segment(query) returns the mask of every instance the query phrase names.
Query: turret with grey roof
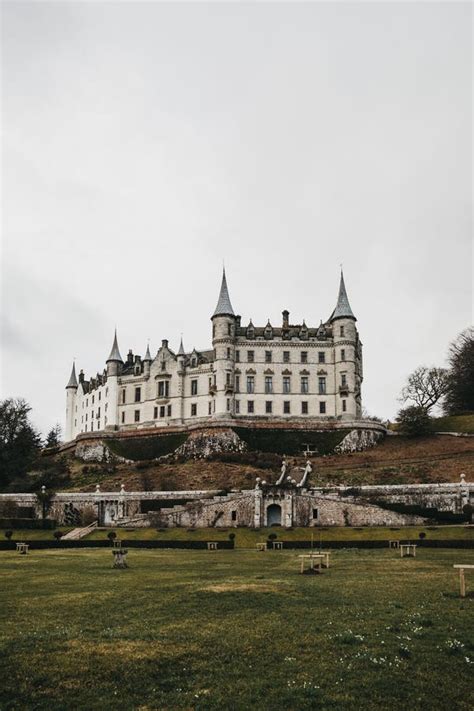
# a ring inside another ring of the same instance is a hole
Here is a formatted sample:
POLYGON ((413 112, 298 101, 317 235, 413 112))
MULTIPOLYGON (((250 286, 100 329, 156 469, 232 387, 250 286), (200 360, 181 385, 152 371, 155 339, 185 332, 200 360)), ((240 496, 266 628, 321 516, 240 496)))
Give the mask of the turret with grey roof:
POLYGON ((221 287, 217 305, 212 317, 213 318, 217 316, 235 316, 232 305, 230 299, 226 278, 225 268, 224 267, 223 272, 221 287))
POLYGON ((113 345, 109 356, 106 362, 119 362, 124 363, 120 353, 118 345, 117 334, 117 330, 115 329, 113 345))
POLYGON ((331 315, 329 320, 332 321, 339 318, 349 318, 355 321, 357 320, 353 313, 349 303, 345 285, 344 278, 342 270, 341 270, 339 291, 337 303, 336 307, 331 315))
POLYGON ((76 375, 75 366, 75 362, 73 362, 73 364, 71 374, 68 382, 66 386, 66 388, 76 388, 78 387, 78 383, 76 375))

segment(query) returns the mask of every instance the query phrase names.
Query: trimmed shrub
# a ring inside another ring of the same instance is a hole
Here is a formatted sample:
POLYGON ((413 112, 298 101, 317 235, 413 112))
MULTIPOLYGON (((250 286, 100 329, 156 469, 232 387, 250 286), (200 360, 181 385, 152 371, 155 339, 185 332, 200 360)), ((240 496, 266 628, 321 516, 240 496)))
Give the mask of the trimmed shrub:
POLYGON ((234 541, 235 537, 235 533, 230 533, 228 537, 230 541, 234 541))
POLYGON ((111 542, 115 540, 117 537, 117 535, 115 531, 111 531, 107 533, 107 537, 111 542))
POLYGON ((63 532, 59 530, 57 530, 53 532, 53 535, 56 540, 59 541, 63 535, 63 532))
POLYGON ((13 531, 11 530, 7 530, 4 532, 5 538, 10 541, 13 535, 13 531))

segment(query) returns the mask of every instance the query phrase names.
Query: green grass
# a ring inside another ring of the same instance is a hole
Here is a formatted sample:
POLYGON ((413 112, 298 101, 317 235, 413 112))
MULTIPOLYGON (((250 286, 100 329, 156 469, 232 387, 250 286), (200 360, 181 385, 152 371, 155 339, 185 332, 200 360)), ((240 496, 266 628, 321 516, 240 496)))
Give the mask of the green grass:
POLYGON ((469 415, 447 416, 433 419, 431 427, 434 432, 456 432, 468 434, 474 434, 474 414, 469 415))
MULTIPOLYGON (((406 526, 393 531, 388 527, 365 527, 358 529, 347 527, 331 527, 323 529, 315 528, 295 528, 290 530, 279 527, 263 528, 258 531, 246 528, 229 528, 224 530, 204 528, 192 530, 184 528, 175 528, 165 529, 160 532, 153 528, 131 529, 114 529, 119 538, 133 540, 204 540, 208 541, 228 539, 230 533, 235 533, 235 547, 240 548, 254 548, 257 542, 266 540, 271 533, 275 533, 278 540, 311 540, 312 533, 315 542, 319 542, 320 535, 322 540, 372 540, 407 539, 418 539, 420 531, 425 531, 427 539, 474 539, 474 527, 460 526, 439 526, 434 530, 421 526, 406 526)), ((93 540, 106 539, 110 529, 94 530, 86 539, 93 540)))
MULTIPOLYGON (((343 551, 332 553, 331 568, 318 576, 299 576, 296 553, 257 553, 253 551, 152 551, 131 549, 128 570, 112 570, 110 550, 38 551, 23 557, 11 552, 0 553, 0 641, 2 656, 1 709, 64 711, 116 709, 303 710, 307 709, 415 711, 469 710, 473 707, 472 674, 474 667, 473 613, 474 594, 461 601, 453 563, 474 563, 473 551, 422 550, 416 559, 401 559, 392 551, 343 551)), ((474 590, 474 576, 468 576, 468 589, 474 590)))

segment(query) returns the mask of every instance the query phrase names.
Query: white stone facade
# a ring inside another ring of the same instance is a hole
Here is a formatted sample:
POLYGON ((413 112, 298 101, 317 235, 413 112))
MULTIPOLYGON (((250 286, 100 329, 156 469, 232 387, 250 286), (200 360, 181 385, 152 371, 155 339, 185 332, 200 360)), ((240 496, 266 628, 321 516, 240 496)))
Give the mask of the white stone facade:
POLYGON ((362 346, 347 296, 342 273, 337 305, 329 319, 316 327, 290 323, 288 311, 284 311, 281 326, 256 327, 251 322, 244 326, 232 310, 224 273, 217 307, 212 318, 212 350, 185 352, 182 345, 176 354, 165 339, 153 359, 148 350, 144 358, 130 352, 124 362, 121 358, 116 338, 104 372, 86 381, 82 370, 77 381, 74 367, 67 387, 66 442, 85 432, 162 428, 172 425, 192 425, 225 419, 267 422, 282 421, 305 423, 312 427, 322 422, 346 420, 353 421, 361 418, 362 346))

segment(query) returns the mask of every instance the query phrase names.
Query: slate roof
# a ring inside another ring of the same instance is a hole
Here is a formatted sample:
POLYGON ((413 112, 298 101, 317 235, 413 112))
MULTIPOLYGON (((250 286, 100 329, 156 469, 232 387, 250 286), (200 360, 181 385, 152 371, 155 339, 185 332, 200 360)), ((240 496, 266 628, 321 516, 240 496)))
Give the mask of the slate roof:
POLYGON ((213 317, 220 315, 228 315, 235 316, 232 306, 229 295, 228 290, 226 279, 225 268, 223 272, 221 287, 218 302, 216 308, 214 312, 213 317))

